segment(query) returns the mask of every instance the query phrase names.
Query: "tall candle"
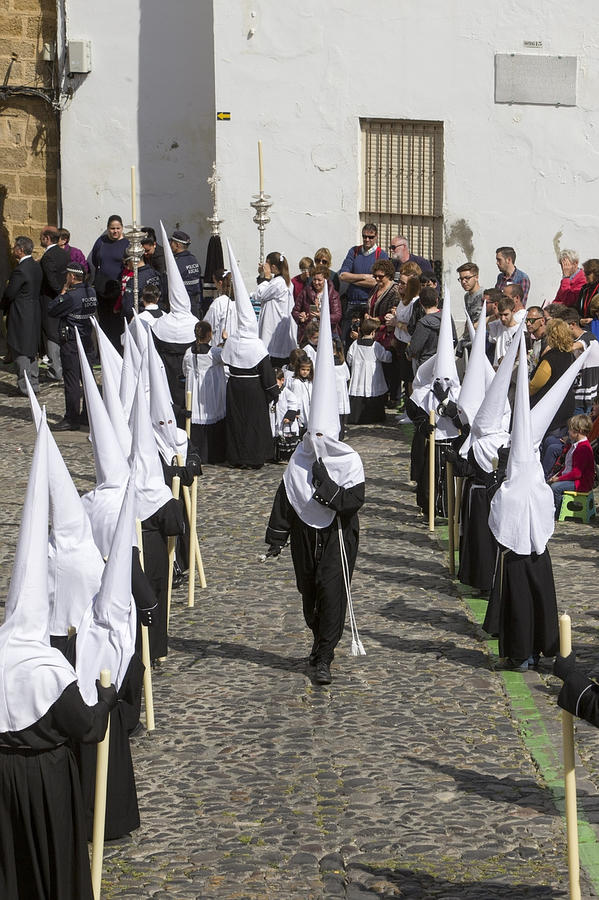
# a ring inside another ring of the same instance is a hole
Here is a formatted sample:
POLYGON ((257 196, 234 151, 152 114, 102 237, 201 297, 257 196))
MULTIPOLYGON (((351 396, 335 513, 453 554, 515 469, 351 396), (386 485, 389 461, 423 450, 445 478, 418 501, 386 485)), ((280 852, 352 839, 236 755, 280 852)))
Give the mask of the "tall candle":
POLYGON ((132 224, 136 224, 136 181, 135 166, 131 166, 131 200, 132 220, 132 224))
POLYGON ((560 653, 564 658, 570 654, 572 648, 571 639, 571 620, 569 614, 563 614, 559 619, 560 645, 560 653))
POLYGON ((258 150, 259 172, 259 190, 261 194, 264 189, 264 178, 263 167, 262 146, 262 142, 260 139, 258 142, 258 150))

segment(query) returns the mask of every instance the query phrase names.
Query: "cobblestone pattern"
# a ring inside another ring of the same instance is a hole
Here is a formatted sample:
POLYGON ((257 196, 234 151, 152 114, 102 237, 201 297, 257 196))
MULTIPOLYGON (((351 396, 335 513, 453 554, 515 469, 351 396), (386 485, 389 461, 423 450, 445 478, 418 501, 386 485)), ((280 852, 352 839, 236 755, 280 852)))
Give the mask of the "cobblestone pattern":
MULTIPOLYGON (((346 633, 334 661, 331 687, 313 685, 305 659, 311 645, 303 621, 289 553, 261 564, 264 529, 283 467, 270 466, 256 473, 207 466, 200 488, 199 530, 208 587, 197 591, 195 609, 187 609, 185 587, 175 594, 169 660, 153 675, 157 730, 134 741, 133 749, 142 820, 141 828, 128 839, 107 844, 103 898, 189 898, 293 900, 348 898, 564 898, 568 896, 564 825, 521 740, 498 673, 494 673, 479 627, 473 622, 447 573, 445 558, 417 512, 408 478, 409 430, 389 426, 351 429, 350 440, 363 457, 367 474, 367 501, 361 516, 361 545, 353 586, 356 615, 367 656, 352 658, 346 633)), ((33 437, 26 403, 11 394, 12 377, 0 375, 0 445, 6 473, 2 483, 2 597, 6 591, 33 437)), ((586 658, 594 648, 594 572, 595 526, 561 525, 552 546, 558 586, 566 592, 586 658)), ((80 490, 92 484, 92 456, 85 432, 61 434, 58 442, 80 490)), ((557 681, 546 671, 525 676, 555 728, 557 681)), ((598 733, 583 725, 578 738, 590 781, 584 791, 593 802, 599 775, 593 755, 598 733)), ((63 401, 59 388, 42 389, 51 421, 62 417, 63 401)), ((583 877, 583 898, 595 896, 583 877)))

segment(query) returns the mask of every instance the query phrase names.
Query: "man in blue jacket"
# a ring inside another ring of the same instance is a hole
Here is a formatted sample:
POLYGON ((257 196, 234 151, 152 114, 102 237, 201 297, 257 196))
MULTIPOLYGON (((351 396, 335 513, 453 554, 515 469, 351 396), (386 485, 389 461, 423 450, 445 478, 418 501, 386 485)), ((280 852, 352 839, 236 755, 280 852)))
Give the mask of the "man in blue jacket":
POLYGON ((342 336, 345 342, 348 335, 353 313, 361 306, 365 305, 376 284, 375 280, 371 273, 373 264, 380 259, 388 259, 388 255, 381 249, 377 242, 378 232, 376 225, 368 223, 363 226, 362 233, 362 245, 351 247, 348 252, 338 274, 341 281, 348 285, 347 290, 343 298, 343 305, 342 336))

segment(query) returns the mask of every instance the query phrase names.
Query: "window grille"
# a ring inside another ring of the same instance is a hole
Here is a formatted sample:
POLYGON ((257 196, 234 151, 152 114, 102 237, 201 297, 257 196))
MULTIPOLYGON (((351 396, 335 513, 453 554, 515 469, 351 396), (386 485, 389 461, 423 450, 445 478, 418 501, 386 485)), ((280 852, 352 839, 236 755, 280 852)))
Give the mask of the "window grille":
POLYGON ((378 226, 380 246, 387 250, 391 238, 398 234, 407 237, 411 251, 428 259, 441 261, 443 245, 443 123, 426 121, 361 119, 362 152, 362 190, 360 219, 362 225, 370 221, 378 226))

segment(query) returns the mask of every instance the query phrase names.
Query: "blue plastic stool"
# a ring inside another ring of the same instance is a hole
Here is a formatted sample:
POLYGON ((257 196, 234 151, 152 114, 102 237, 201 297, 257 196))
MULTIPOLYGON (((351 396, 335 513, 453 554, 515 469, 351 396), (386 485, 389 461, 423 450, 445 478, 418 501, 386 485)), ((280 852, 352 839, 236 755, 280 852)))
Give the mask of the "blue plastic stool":
POLYGON ((559 516, 559 521, 576 520, 589 524, 591 518, 596 517, 596 511, 593 491, 587 492, 564 491, 559 516))

